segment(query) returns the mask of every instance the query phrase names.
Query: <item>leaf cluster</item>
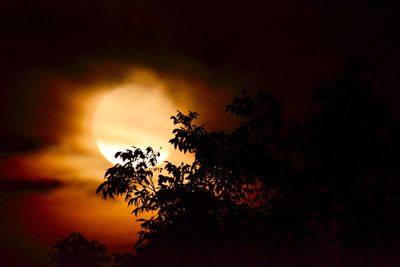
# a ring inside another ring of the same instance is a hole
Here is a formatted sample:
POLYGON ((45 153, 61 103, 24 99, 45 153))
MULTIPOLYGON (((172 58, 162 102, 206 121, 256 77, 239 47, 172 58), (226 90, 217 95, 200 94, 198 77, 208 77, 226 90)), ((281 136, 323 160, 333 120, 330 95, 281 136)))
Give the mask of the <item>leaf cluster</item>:
POLYGON ((116 153, 123 162, 105 171, 105 181, 96 189, 105 199, 123 195, 128 205, 134 207, 133 214, 137 216, 145 212, 151 212, 153 216, 148 219, 140 219, 141 229, 136 247, 139 254, 154 255, 161 252, 165 255, 189 254, 193 252, 212 253, 217 248, 231 250, 243 248, 263 251, 290 246, 307 247, 318 250, 336 242, 344 244, 366 243, 370 240, 383 240, 395 232, 400 232, 399 198, 400 184, 397 152, 400 148, 400 125, 392 119, 385 104, 374 97, 368 83, 361 82, 352 74, 334 83, 316 88, 312 93, 314 109, 303 121, 288 119, 282 113, 283 101, 270 92, 261 91, 253 95, 245 91, 227 106, 227 111, 242 120, 239 126, 231 132, 208 132, 203 126, 195 123, 198 116, 196 112, 180 113, 171 117, 175 126, 170 143, 181 152, 195 154, 193 163, 176 165, 166 161, 159 167, 157 162, 158 152, 149 147, 144 151, 138 148, 116 153))
POLYGON ((52 262, 56 263, 60 267, 101 267, 103 263, 106 263, 110 261, 110 257, 107 255, 107 251, 105 246, 97 241, 93 240, 88 240, 79 233, 74 232, 70 234, 67 238, 60 239, 57 243, 52 245, 53 249, 54 248, 58 250, 53 254, 51 258, 52 262))

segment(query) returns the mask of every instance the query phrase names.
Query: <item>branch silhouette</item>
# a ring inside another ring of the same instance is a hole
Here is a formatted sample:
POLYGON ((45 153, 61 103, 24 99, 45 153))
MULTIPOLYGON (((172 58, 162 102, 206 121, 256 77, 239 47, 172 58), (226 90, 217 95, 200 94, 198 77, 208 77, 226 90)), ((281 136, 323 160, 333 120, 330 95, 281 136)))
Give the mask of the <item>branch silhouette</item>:
MULTIPOLYGON (((366 255, 371 252, 383 253, 398 248, 400 228, 399 197, 400 189, 399 168, 400 130, 399 123, 393 119, 385 103, 374 97, 371 86, 360 77, 363 68, 356 66, 342 79, 312 90, 313 110, 303 121, 297 121, 286 117, 282 111, 284 102, 271 92, 260 91, 253 95, 244 90, 242 96, 235 97, 225 110, 242 121, 232 132, 208 132, 204 126, 195 123, 199 115, 193 111, 186 114, 179 112, 171 118, 176 128, 170 143, 182 153, 194 153, 194 160, 191 164, 166 162, 159 166, 157 160, 160 154, 150 147, 144 150, 134 147, 116 154, 122 161, 106 171, 105 180, 95 191, 106 199, 122 196, 136 217, 146 212, 153 213, 150 219, 138 218, 141 228, 136 246, 137 260, 142 259, 150 266, 161 264, 169 266, 184 266, 190 264, 197 266, 243 266, 290 261, 284 254, 288 251, 294 255, 315 255, 321 258, 337 253, 357 251, 366 255)), ((301 266, 299 258, 295 261, 301 266)))

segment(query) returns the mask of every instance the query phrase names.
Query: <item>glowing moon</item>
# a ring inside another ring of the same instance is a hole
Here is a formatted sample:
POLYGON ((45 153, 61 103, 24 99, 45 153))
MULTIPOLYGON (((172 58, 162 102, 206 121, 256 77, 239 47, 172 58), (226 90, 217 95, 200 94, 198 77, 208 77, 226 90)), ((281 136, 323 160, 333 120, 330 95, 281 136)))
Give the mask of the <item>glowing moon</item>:
POLYGON ((159 162, 167 159, 168 155, 168 141, 171 137, 173 126, 169 117, 175 114, 176 112, 170 99, 163 89, 154 86, 135 84, 128 84, 114 89, 104 94, 97 105, 93 117, 93 134, 98 149, 105 159, 114 164, 119 162, 114 156, 116 152, 131 148, 134 146, 143 149, 150 146, 157 150, 161 147, 159 162))

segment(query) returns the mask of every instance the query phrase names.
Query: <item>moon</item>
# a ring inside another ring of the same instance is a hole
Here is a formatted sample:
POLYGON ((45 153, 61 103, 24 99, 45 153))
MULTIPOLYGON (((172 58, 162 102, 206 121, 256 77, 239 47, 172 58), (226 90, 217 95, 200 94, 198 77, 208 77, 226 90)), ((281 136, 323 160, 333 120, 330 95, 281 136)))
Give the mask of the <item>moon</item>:
POLYGON ((112 89, 102 96, 97 105, 94 112, 92 126, 94 139, 98 149, 102 156, 112 164, 121 163, 121 160, 114 158, 115 153, 127 149, 132 149, 133 146, 144 149, 150 146, 157 151, 161 148, 158 163, 167 159, 169 154, 168 148, 169 146, 168 141, 171 137, 173 127, 170 116, 176 113, 174 106, 168 95, 161 87, 137 84, 129 84, 112 89))

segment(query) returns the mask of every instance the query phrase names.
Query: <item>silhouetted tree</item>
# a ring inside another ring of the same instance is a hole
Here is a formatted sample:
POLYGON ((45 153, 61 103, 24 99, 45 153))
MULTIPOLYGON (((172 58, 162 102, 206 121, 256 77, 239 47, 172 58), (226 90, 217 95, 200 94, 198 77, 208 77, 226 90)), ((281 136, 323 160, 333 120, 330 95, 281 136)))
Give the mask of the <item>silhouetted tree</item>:
POLYGON ((272 93, 261 91, 254 95, 245 92, 226 107, 227 111, 241 119, 240 125, 231 132, 209 132, 201 125, 194 124, 198 113, 190 112, 186 115, 180 112, 171 118, 176 126, 170 143, 177 149, 185 153, 193 153, 196 159, 190 164, 183 163, 178 166, 168 161, 160 168, 157 164, 158 152, 149 147, 145 151, 135 148, 115 154, 124 162, 106 170, 105 180, 96 191, 106 197, 124 196, 128 206, 133 206, 133 214, 137 216, 144 212, 153 212, 151 219, 139 219, 142 228, 136 247, 139 255, 156 255, 159 262, 194 258, 204 260, 203 264, 224 263, 229 259, 239 265, 253 264, 249 258, 265 259, 267 254, 292 248, 315 251, 330 250, 334 245, 347 248, 369 244, 373 247, 398 245, 400 229, 399 198, 400 187, 398 158, 400 130, 399 124, 392 119, 385 104, 374 97, 369 84, 359 79, 359 69, 354 68, 342 80, 315 89, 312 93, 315 109, 302 121, 289 120, 282 113, 283 102, 272 93))
POLYGON ((308 207, 309 211, 314 213, 313 219, 319 222, 326 232, 341 232, 342 238, 353 243, 370 244, 376 241, 389 240, 393 241, 400 236, 392 234, 398 232, 399 214, 399 197, 400 189, 398 152, 400 148, 399 124, 391 117, 387 105, 373 96, 370 84, 360 79, 358 69, 353 69, 343 79, 328 86, 321 86, 312 91, 316 110, 302 126, 302 147, 300 151, 303 155, 302 175, 305 179, 307 196, 301 199, 309 199, 303 205, 308 207))
POLYGON ((88 240, 79 233, 71 233, 69 237, 60 239, 56 244, 52 245, 53 248, 57 249, 55 253, 52 255, 51 260, 56 263, 60 267, 101 267, 103 263, 109 262, 110 258, 107 254, 106 247, 97 241, 94 240, 90 241, 88 240))
POLYGON ((126 253, 122 254, 113 253, 111 256, 113 264, 112 267, 116 267, 135 266, 146 266, 142 259, 135 256, 130 253, 126 253))

